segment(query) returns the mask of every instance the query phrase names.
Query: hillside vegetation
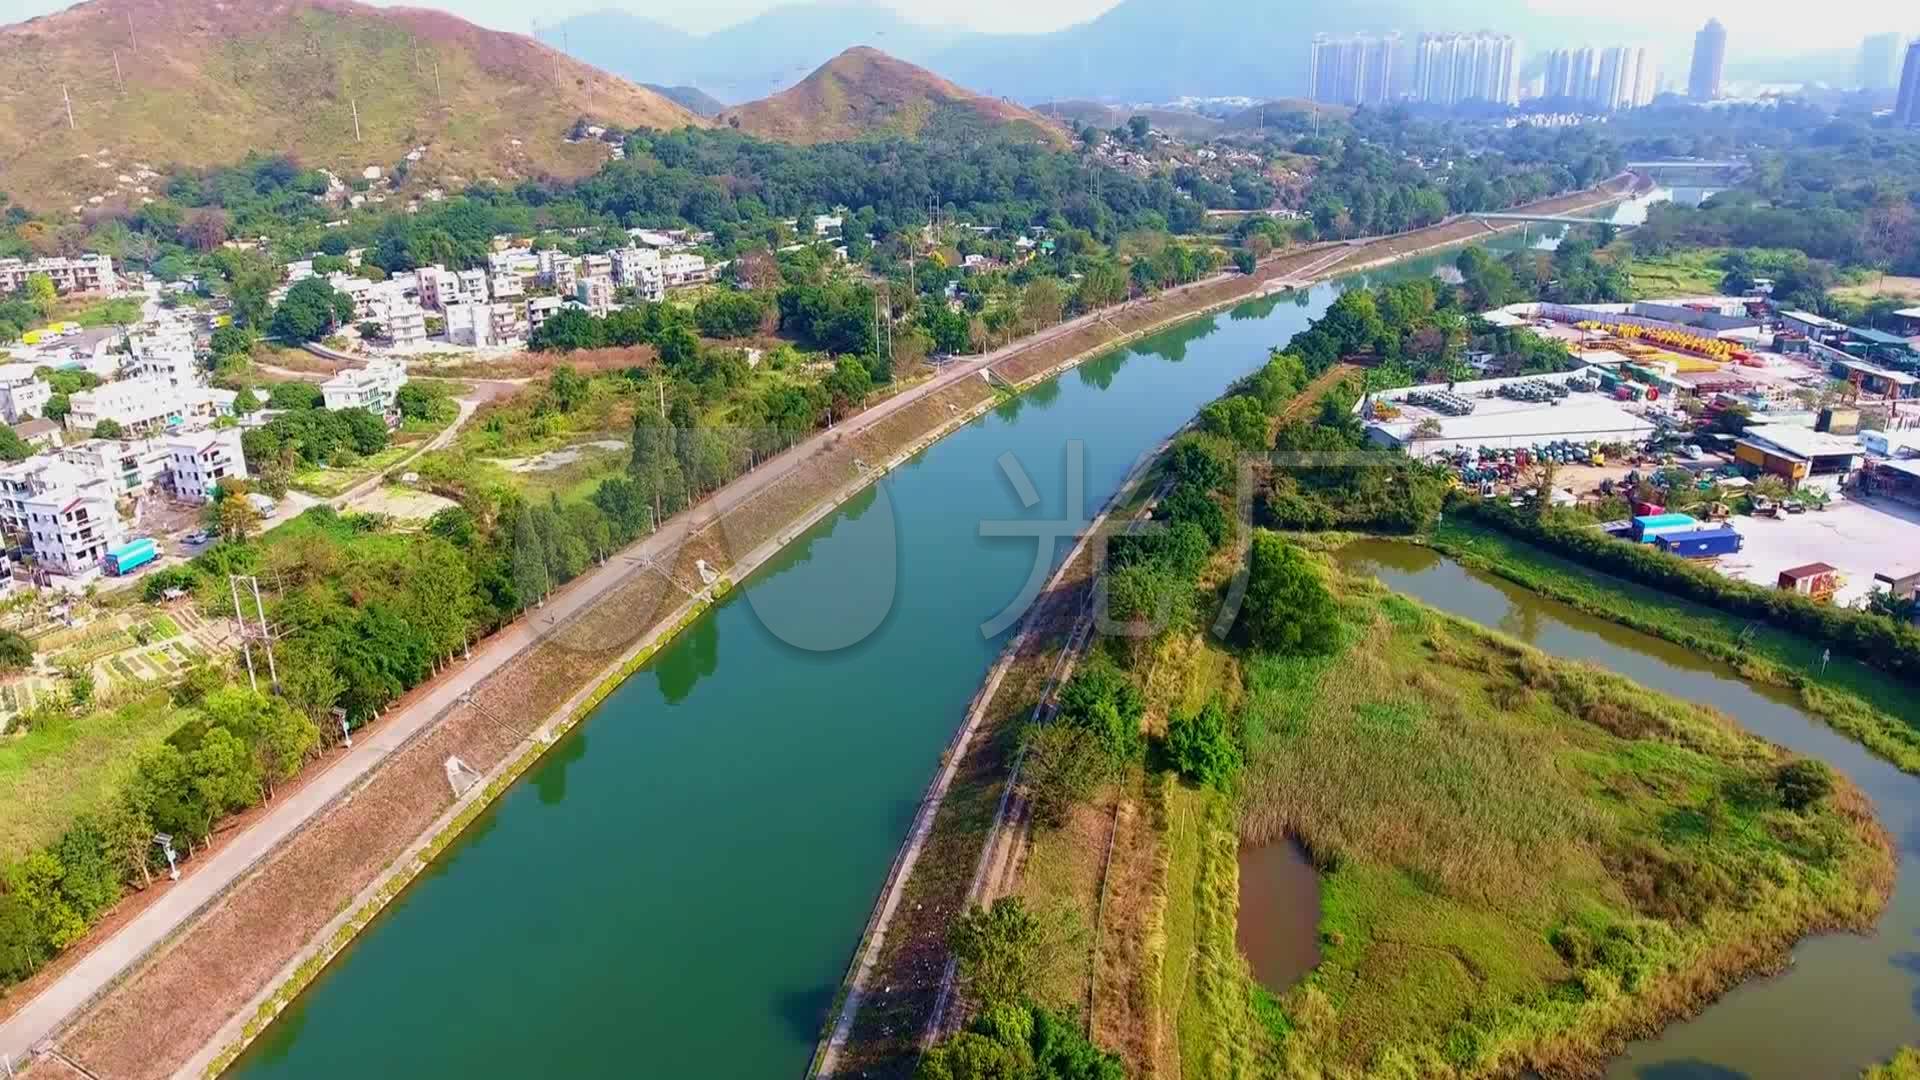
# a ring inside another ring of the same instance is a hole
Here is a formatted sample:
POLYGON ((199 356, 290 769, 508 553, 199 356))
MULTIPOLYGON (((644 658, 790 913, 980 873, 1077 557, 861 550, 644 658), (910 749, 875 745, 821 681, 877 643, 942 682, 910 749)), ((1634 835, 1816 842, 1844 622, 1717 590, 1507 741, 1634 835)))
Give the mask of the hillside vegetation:
POLYGON ((874 135, 917 136, 942 112, 993 125, 1030 125, 1036 138, 1064 146, 1065 133, 1039 114, 1010 102, 973 93, 923 69, 865 46, 848 49, 788 90, 722 114, 721 121, 754 135, 789 142, 808 143, 849 140, 874 135))
POLYGON ((257 150, 285 151, 304 165, 356 177, 370 164, 394 170, 415 147, 426 151, 411 167, 414 178, 451 187, 482 178, 581 177, 599 169, 610 153, 603 144, 565 140, 579 118, 620 127, 678 128, 704 121, 658 94, 578 63, 528 38, 487 30, 442 13, 419 9, 379 9, 341 0, 91 0, 64 11, 0 29, 0 174, 14 200, 48 210, 100 200, 138 205, 156 179, 141 170, 228 165, 257 150), (72 98, 73 128, 68 125, 62 89, 72 98))

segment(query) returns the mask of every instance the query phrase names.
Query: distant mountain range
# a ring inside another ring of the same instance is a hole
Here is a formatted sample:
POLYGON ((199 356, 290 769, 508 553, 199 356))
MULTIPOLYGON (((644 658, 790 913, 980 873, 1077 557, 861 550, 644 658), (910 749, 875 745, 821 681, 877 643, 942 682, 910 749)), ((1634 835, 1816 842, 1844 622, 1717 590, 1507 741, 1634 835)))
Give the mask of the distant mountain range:
MULTIPOLYGON (((1655 39, 1597 8, 1591 15, 1563 16, 1536 14, 1524 0, 1349 0, 1336 4, 1281 0, 1125 0, 1095 19, 1053 32, 1034 34, 979 34, 914 24, 887 7, 858 1, 787 5, 713 34, 693 35, 642 17, 612 10, 579 16, 543 29, 539 37, 616 74, 651 84, 690 84, 730 104, 762 97, 794 84, 847 47, 867 44, 987 95, 1024 101, 1169 101, 1184 96, 1307 97, 1308 50, 1314 34, 1399 31, 1406 39, 1403 66, 1411 74, 1411 44, 1419 33, 1494 29, 1519 37, 1528 56, 1559 46, 1631 44, 1651 46, 1670 77, 1683 78, 1692 38, 1666 31, 1655 39)), ((1734 42, 1728 74, 1748 81, 1808 79, 1797 60, 1745 57, 1734 42)), ((1844 79, 1844 67, 1835 57, 1812 78, 1844 79)))

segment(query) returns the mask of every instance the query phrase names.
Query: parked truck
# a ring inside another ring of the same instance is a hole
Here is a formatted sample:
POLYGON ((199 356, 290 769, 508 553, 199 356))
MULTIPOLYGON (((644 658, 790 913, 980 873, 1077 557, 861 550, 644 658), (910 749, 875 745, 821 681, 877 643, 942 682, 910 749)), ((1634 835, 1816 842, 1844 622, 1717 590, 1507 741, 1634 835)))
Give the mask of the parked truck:
POLYGON ((1739 552, 1744 544, 1741 535, 1729 525, 1683 531, 1660 533, 1655 540, 1656 546, 1662 551, 1688 558, 1713 558, 1739 552))
POLYGON ((158 549, 154 540, 147 538, 134 540, 108 551, 105 558, 105 568, 108 575, 123 576, 158 558, 158 549))

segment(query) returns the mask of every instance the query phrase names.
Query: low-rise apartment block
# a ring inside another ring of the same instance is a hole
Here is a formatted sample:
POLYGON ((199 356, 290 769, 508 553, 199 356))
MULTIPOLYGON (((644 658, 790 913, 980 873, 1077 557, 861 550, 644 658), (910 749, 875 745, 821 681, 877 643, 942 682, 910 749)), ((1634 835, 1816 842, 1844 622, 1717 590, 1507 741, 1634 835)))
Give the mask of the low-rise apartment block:
POLYGON ((25 534, 37 562, 50 571, 70 576, 85 574, 99 568, 108 550, 125 542, 126 529, 104 484, 95 483, 83 487, 54 487, 24 500, 25 534))
POLYGON ((581 277, 576 288, 576 297, 581 305, 592 315, 599 317, 605 317, 612 309, 614 293, 614 285, 609 277, 581 277))
POLYGON ((166 444, 167 463, 173 489, 178 497, 189 502, 205 503, 211 500, 213 490, 224 480, 247 477, 248 473, 242 449, 241 432, 234 427, 174 438, 166 444))
POLYGON ((185 409, 181 394, 162 377, 149 375, 105 384, 94 389, 71 394, 67 423, 70 428, 91 432, 102 420, 112 420, 128 433, 138 435, 151 434, 179 426, 185 419, 185 409))
POLYGON ((104 255, 90 254, 74 258, 48 258, 26 261, 17 258, 0 259, 0 292, 16 292, 24 289, 29 278, 36 274, 45 274, 52 282, 57 293, 113 292, 116 284, 111 258, 104 255))
POLYGON ((26 419, 42 416, 51 394, 51 388, 37 373, 33 365, 22 363, 0 364, 0 415, 9 424, 17 424, 26 419))
POLYGON ((538 331, 548 318, 557 313, 565 306, 565 301, 558 297, 533 297, 526 302, 526 314, 529 336, 538 331))
POLYGON ((666 286, 675 287, 710 282, 713 278, 713 273, 703 256, 678 251, 662 258, 662 266, 666 286))
POLYGON ((365 408, 379 416, 395 412, 398 389, 408 381, 404 364, 396 360, 374 360, 364 367, 346 370, 321 384, 325 408, 333 410, 355 407, 365 408))

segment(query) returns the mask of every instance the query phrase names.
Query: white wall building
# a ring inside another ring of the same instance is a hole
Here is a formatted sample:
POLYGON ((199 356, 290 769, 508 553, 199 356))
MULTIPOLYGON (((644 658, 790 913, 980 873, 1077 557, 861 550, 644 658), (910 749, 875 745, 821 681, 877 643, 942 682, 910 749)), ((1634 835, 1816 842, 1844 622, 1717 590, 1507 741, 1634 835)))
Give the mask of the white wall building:
POLYGON ((167 463, 172 486, 177 496, 186 501, 204 503, 211 499, 212 491, 224 480, 249 476, 242 449, 241 432, 234 427, 171 440, 166 445, 167 463))
POLYGON ((129 434, 148 434, 179 426, 186 418, 181 394, 162 377, 152 375, 105 384, 92 390, 71 394, 67 423, 70 429, 92 431, 102 420, 112 420, 129 434))
POLYGON ((527 301, 525 306, 529 337, 540 328, 546 320, 563 308, 565 302, 560 297, 534 297, 527 301))
POLYGON ((664 299, 666 280, 661 253, 649 248, 632 247, 611 252, 615 284, 633 289, 640 299, 655 302, 664 299))
POLYGON ((410 346, 422 344, 427 340, 426 313, 420 306, 403 300, 390 300, 384 305, 377 318, 384 326, 386 334, 395 346, 410 346))
POLYGON ((134 378, 152 378, 175 388, 197 385, 202 379, 192 336, 184 327, 168 326, 130 335, 129 342, 132 358, 127 367, 134 378))
POLYGON ((703 256, 680 252, 664 256, 662 265, 666 286, 673 287, 712 281, 712 272, 703 256))
POLYGON ((347 370, 321 384, 325 408, 333 410, 360 406, 382 416, 395 411, 398 389, 408 381, 404 364, 396 360, 374 360, 364 367, 347 370))
POLYGON ((9 425, 20 423, 23 419, 42 416, 52 393, 49 384, 39 377, 33 365, 21 363, 0 364, 0 415, 9 425))
POLYGON ((52 572, 68 575, 82 575, 99 568, 108 550, 124 543, 126 531, 114 505, 114 500, 103 483, 96 482, 77 487, 62 486, 51 488, 24 500, 27 539, 37 561, 52 572))
POLYGON ((163 478, 168 468, 166 443, 159 439, 87 439, 66 446, 57 454, 60 460, 80 471, 86 482, 99 481, 104 482, 114 497, 134 497, 149 494, 163 478))
POLYGON ((111 259, 106 255, 91 254, 73 258, 45 258, 27 262, 16 258, 0 260, 0 294, 24 290, 27 279, 36 274, 47 274, 58 293, 83 292, 111 292, 116 284, 111 259))
POLYGON ((612 310, 614 287, 609 277, 583 277, 578 282, 576 288, 576 296, 581 305, 592 315, 602 318, 612 310))

